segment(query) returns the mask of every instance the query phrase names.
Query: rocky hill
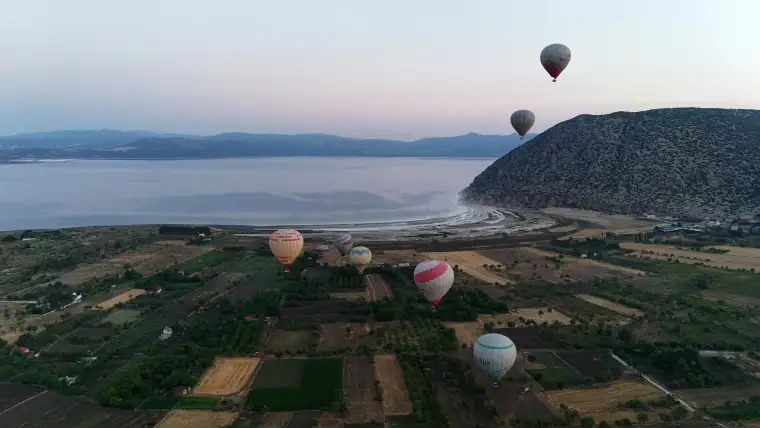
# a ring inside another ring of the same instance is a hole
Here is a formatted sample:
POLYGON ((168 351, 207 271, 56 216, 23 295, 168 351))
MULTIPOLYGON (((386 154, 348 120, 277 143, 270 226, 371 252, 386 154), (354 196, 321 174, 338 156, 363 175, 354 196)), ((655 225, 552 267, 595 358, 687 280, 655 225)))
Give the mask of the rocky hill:
POLYGON ((582 115, 558 124, 499 159, 480 174, 461 194, 464 200, 502 206, 555 207, 581 208, 620 213, 645 213, 703 218, 760 215, 760 110, 703 109, 699 108, 672 108, 636 112, 619 112, 601 116, 582 115))

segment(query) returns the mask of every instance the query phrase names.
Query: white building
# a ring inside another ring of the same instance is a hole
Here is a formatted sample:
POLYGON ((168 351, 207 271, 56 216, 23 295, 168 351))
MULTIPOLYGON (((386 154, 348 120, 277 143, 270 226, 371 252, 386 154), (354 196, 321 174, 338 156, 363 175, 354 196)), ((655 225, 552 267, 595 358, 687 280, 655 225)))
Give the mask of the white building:
POLYGON ((166 340, 172 336, 173 332, 173 331, 169 326, 165 326, 162 332, 159 337, 159 340, 166 340))

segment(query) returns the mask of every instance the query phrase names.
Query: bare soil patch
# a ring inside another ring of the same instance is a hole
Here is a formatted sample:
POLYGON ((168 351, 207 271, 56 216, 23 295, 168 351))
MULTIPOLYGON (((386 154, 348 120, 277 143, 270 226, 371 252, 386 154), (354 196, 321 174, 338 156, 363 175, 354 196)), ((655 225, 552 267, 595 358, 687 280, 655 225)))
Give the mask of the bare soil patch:
POLYGON ((156 426, 159 428, 217 428, 230 425, 237 419, 238 413, 226 412, 192 411, 188 410, 176 410, 170 412, 164 420, 156 426))
POLYGON ((654 226, 659 223, 649 221, 636 219, 630 216, 615 214, 605 214, 600 212, 570 208, 551 207, 540 210, 541 212, 566 218, 583 221, 597 225, 608 232, 612 229, 630 229, 646 231, 651 231, 654 226))
POLYGON ((345 419, 345 423, 380 423, 384 422, 383 410, 381 402, 375 400, 377 394, 375 385, 376 379, 375 369, 371 361, 366 357, 347 357, 344 359, 343 378, 343 387, 344 395, 347 407, 347 414, 345 419))
POLYGON ((263 415, 256 426, 260 428, 283 428, 288 426, 293 417, 293 412, 278 412, 276 413, 267 413, 263 415))
POLYGON ((409 397, 409 393, 403 375, 403 373, 395 355, 375 355, 375 363, 376 377, 380 381, 383 397, 383 408, 386 416, 410 415, 412 411, 412 404, 409 397))
POLYGON ((478 338, 486 333, 483 327, 483 323, 476 321, 471 322, 448 322, 442 323, 447 327, 454 329, 457 339, 460 343, 464 343, 469 347, 473 345, 478 338))
POLYGON ((352 348, 363 344, 372 348, 376 346, 377 338, 370 334, 370 325, 363 323, 327 323, 321 325, 321 333, 317 350, 330 350, 352 348))
MULTIPOLYGON (((582 414, 591 416, 598 422, 605 420, 609 423, 626 418, 635 421, 637 412, 630 409, 619 409, 619 403, 635 399, 643 401, 663 399, 664 395, 660 390, 646 383, 632 380, 619 380, 600 387, 551 391, 545 393, 550 403, 557 407, 563 404, 578 411, 582 414)), ((650 414, 650 421, 660 419, 654 415, 650 414)))
POLYGON ((206 371, 201 378, 193 391, 194 395, 230 395, 241 391, 247 384, 253 375, 260 361, 258 358, 217 358, 214 362, 213 366, 206 371))
POLYGON ((94 308, 99 309, 109 309, 113 307, 118 304, 126 302, 141 295, 146 294, 146 291, 143 289, 131 289, 102 302, 101 302, 94 306, 94 308))
POLYGON ((727 293, 714 291, 702 291, 701 294, 704 299, 717 302, 722 301, 730 305, 741 307, 745 307, 760 306, 760 298, 755 298, 746 296, 727 293))
POLYGON ((267 349, 268 349, 274 352, 289 352, 294 353, 307 352, 309 348, 311 333, 307 331, 293 330, 276 330, 271 333, 267 342, 267 349))
POLYGON ((453 266, 457 266, 466 273, 480 280, 490 284, 497 283, 501 284, 505 283, 510 284, 515 284, 504 272, 496 272, 488 268, 484 268, 483 265, 490 266, 498 266, 502 264, 475 251, 459 251, 457 252, 443 252, 427 253, 427 256, 433 259, 445 261, 453 266))
POLYGON ((633 317, 640 317, 644 315, 642 311, 595 296, 586 294, 579 294, 574 297, 576 297, 587 302, 610 310, 623 315, 633 317))
POLYGON ((556 322, 569 325, 571 318, 555 309, 548 307, 540 307, 538 308, 525 308, 517 309, 512 312, 503 314, 484 314, 478 315, 478 321, 481 325, 487 323, 491 323, 495 326, 502 327, 508 325, 509 322, 513 322, 518 326, 524 323, 519 319, 532 320, 539 324, 545 323, 552 324, 556 322))
POLYGON ((393 299, 393 295, 392 291, 390 287, 384 280, 381 276, 374 274, 367 275, 369 301, 374 301, 382 299, 386 297, 393 299))
POLYGON ((188 245, 183 241, 158 241, 140 251, 128 251, 111 258, 94 263, 78 265, 74 270, 65 273, 58 279, 63 283, 69 285, 77 285, 95 278, 100 278, 110 275, 123 273, 126 267, 130 267, 146 276, 202 254, 214 248, 194 245, 188 245))
POLYGON ((720 267, 726 267, 730 269, 751 269, 760 270, 760 249, 722 246, 717 248, 728 250, 729 252, 725 254, 716 254, 705 252, 684 250, 670 245, 648 244, 629 242, 620 242, 621 249, 622 248, 638 251, 630 255, 637 257, 648 257, 661 260, 678 260, 682 263, 696 264, 700 263, 707 266, 720 267))

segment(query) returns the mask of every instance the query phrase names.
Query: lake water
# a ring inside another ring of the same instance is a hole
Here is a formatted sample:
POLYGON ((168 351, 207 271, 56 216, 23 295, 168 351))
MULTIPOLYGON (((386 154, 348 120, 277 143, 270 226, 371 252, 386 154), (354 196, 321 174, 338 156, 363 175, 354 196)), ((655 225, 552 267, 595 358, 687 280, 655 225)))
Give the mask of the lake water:
POLYGON ((492 163, 494 159, 347 158, 303 157, 205 160, 147 161, 80 160, 64 163, 0 164, 0 230, 150 223, 195 223, 253 225, 291 224, 297 225, 404 221, 455 215, 463 209, 456 204, 458 192, 468 185, 476 175, 492 163))

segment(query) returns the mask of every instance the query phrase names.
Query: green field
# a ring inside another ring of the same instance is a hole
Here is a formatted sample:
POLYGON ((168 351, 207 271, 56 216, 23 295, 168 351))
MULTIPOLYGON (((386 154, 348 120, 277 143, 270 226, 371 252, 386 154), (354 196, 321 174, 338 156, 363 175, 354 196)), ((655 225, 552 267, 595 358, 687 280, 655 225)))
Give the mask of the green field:
POLYGON ((183 396, 179 398, 179 399, 175 409, 192 410, 209 410, 214 408, 217 406, 221 399, 220 397, 201 396, 183 396))
POLYGON ((226 253, 220 250, 216 250, 200 255, 184 262, 176 266, 177 269, 184 270, 186 274, 197 272, 205 268, 215 266, 227 260, 228 256, 226 253))
POLYGON ((174 408, 180 401, 180 397, 176 396, 160 395, 155 395, 147 398, 140 406, 140 410, 170 410, 174 408))
POLYGON ((259 373, 254 384, 254 389, 249 393, 245 408, 257 411, 278 411, 315 410, 322 409, 336 411, 343 409, 342 381, 343 359, 308 359, 303 361, 303 369, 297 386, 262 389, 256 387, 259 377, 263 375, 272 377, 284 375, 287 373, 279 373, 267 374, 268 370, 287 367, 272 365, 266 367, 266 362, 278 360, 266 360, 259 373))
POLYGON ((105 323, 107 322, 112 324, 115 326, 121 326, 127 323, 139 320, 140 318, 140 311, 136 310, 124 309, 120 309, 110 313, 102 322, 105 323))
POLYGON ((534 363, 544 367, 527 370, 530 375, 546 389, 561 389, 583 383, 585 379, 574 371, 573 369, 559 359, 550 351, 532 351, 529 353, 537 359, 534 363))
POLYGON ((303 359, 266 359, 262 364, 252 386, 252 390, 264 390, 286 388, 295 388, 299 386, 306 363, 309 360, 303 359))

